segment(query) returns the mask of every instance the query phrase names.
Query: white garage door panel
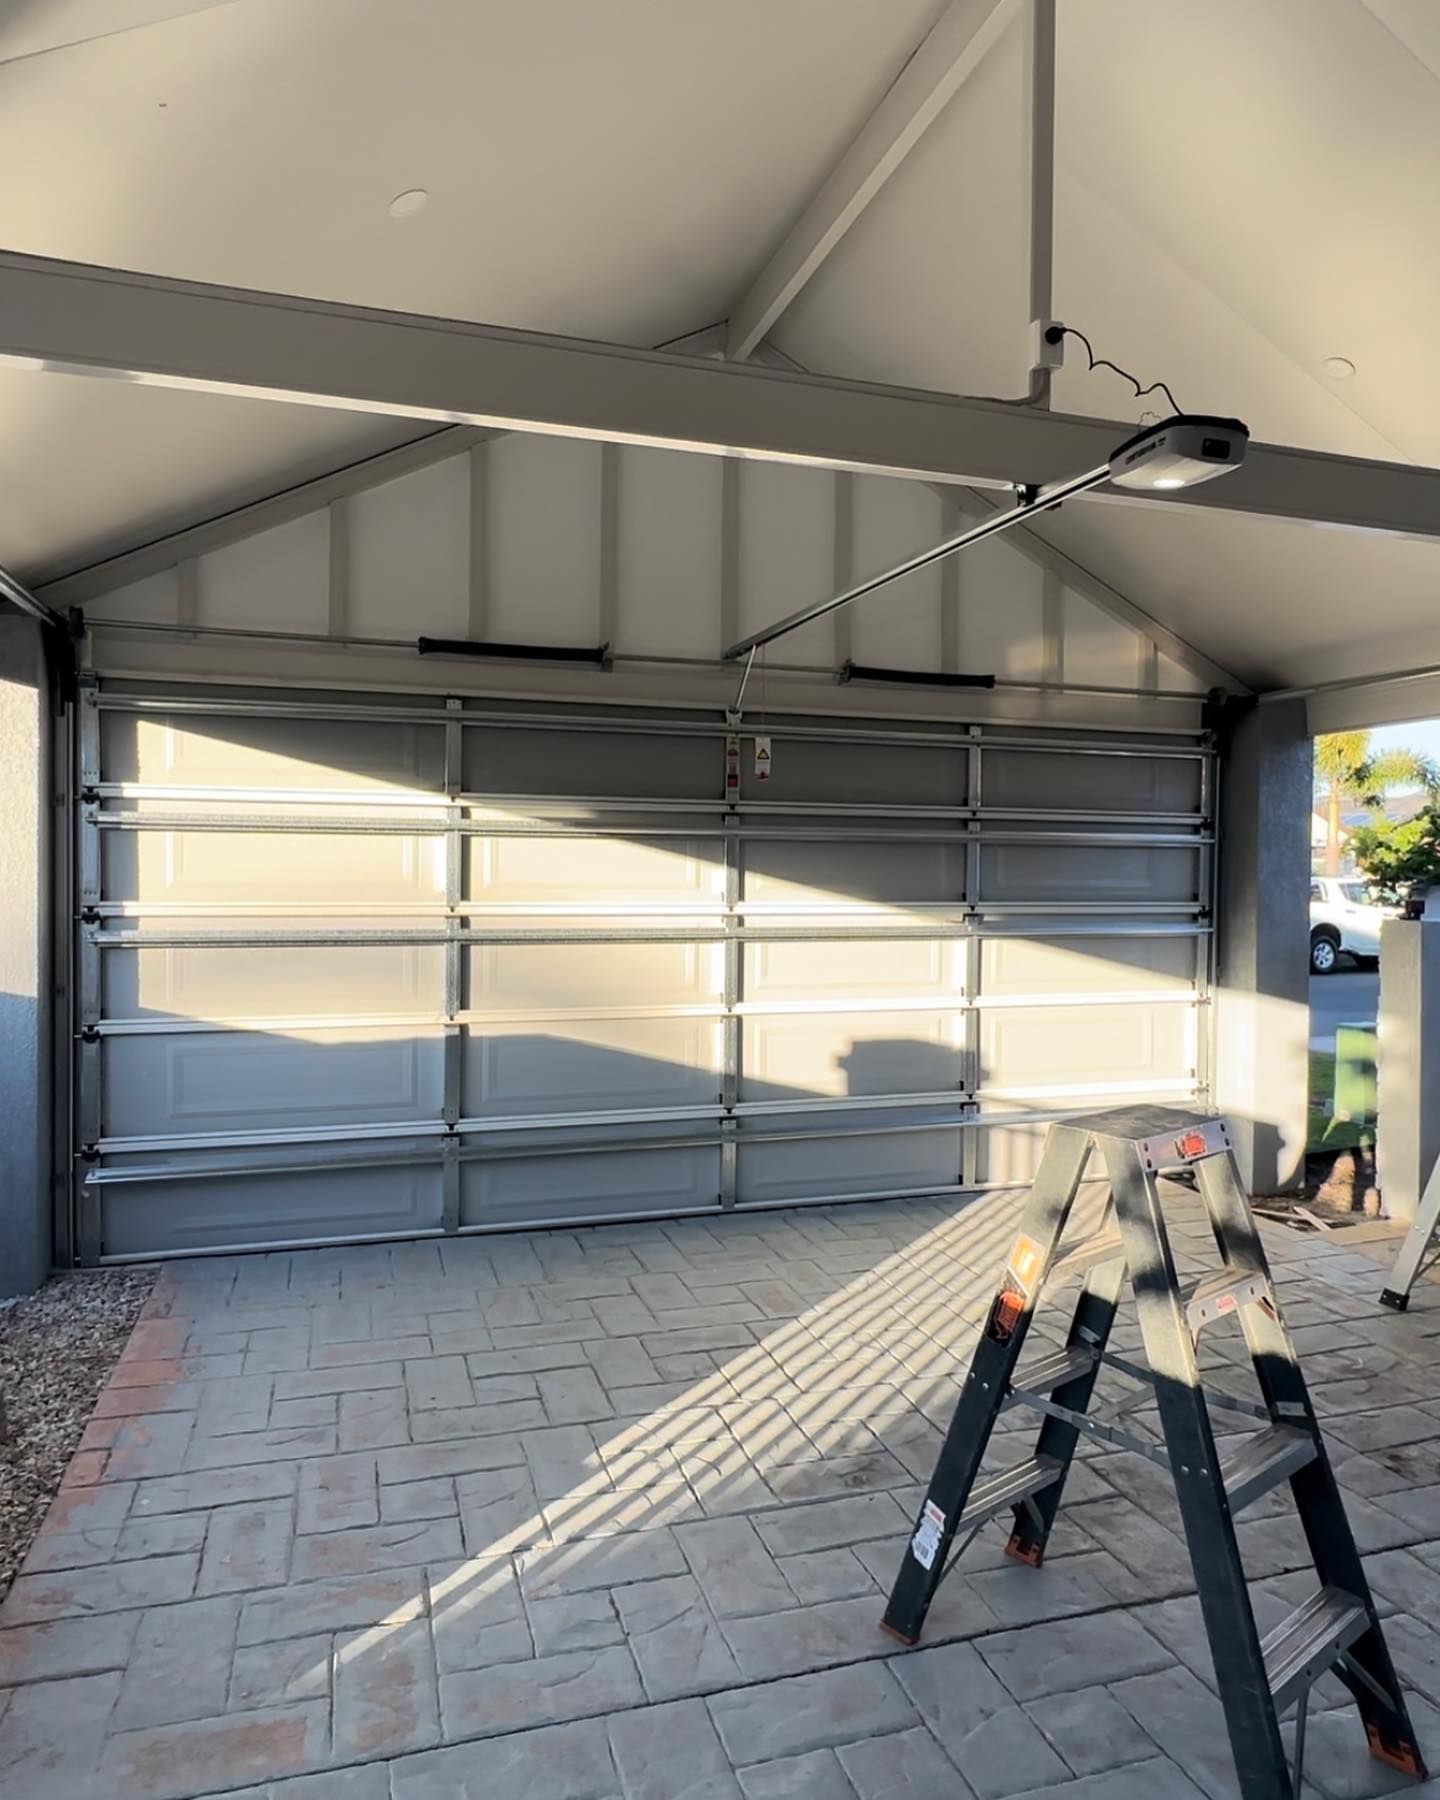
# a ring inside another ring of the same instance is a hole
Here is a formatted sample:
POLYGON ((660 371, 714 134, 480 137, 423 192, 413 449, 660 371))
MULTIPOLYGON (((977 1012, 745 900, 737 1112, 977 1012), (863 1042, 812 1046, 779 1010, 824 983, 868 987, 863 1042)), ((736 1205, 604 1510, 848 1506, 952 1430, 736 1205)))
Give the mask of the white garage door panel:
MULTIPOLYGON (((650 1006, 718 999, 721 989, 722 950, 718 945, 671 943, 573 944, 485 946, 469 952, 470 1004, 475 1009, 564 1008, 568 1006, 650 1006)), ((601 928, 606 920, 565 920, 566 926, 601 928)), ((684 929, 687 921, 656 919, 654 926, 684 929)), ((488 922, 500 929, 505 921, 497 919, 488 922)))
POLYGON ((745 1020, 742 1057, 744 1100, 881 1095, 936 1092, 959 1088, 964 1077, 960 1046, 954 1041, 955 1021, 941 1014, 865 1015, 836 1014, 817 1017, 758 1017, 745 1020))
POLYGON ((136 1018, 160 1014, 197 1020, 434 1012, 442 980, 444 951, 433 947, 381 947, 112 949, 103 961, 105 1013, 109 1018, 136 1018))
POLYGON ((1199 803, 1201 765, 1197 760, 1144 756, 1129 757, 992 750, 985 757, 984 800, 986 807, 1068 808, 1149 813, 1193 812, 1199 803))
POLYGON ((508 1223, 573 1221, 633 1213, 663 1214, 718 1205, 720 1181, 719 1151, 712 1147, 638 1151, 632 1154, 602 1154, 508 1159, 467 1163, 462 1168, 461 1224, 471 1227, 508 1223))
POLYGON ((1087 1082, 1099 1083, 1138 1083, 1159 1079, 1187 1077, 1193 1073, 1192 1016, 1189 1008, 1106 1005, 991 1010, 981 1014, 981 1081, 984 1089, 1019 1089, 1074 1084, 1081 1069, 1087 1082))
POLYGON ((1006 996, 1190 990, 1195 978, 1195 939, 1184 937, 1123 938, 1108 937, 1101 939, 992 939, 981 945, 981 991, 988 996, 1006 996))
POLYGON ((442 1213, 439 1170, 434 1168, 391 1166, 276 1175, 119 1186, 103 1189, 103 1230, 106 1255, 119 1257, 214 1249, 281 1246, 295 1242, 428 1232, 439 1228, 442 1213))
POLYGON ((580 756, 573 734, 534 729, 468 728, 464 735, 463 783, 466 793, 560 797, 586 795, 632 798, 644 797, 717 799, 723 796, 724 743, 714 736, 587 733, 580 756))
POLYGON ((572 838, 487 837, 472 839, 467 846, 469 875, 465 896, 489 904, 575 901, 577 856, 584 855, 584 894, 587 901, 617 903, 634 900, 652 903, 718 901, 724 897, 723 845, 719 839, 698 837, 673 839, 590 838, 579 848, 572 838))
POLYGON ((719 1097, 722 1033, 718 1022, 689 1019, 570 1021, 545 1020, 542 1024, 475 1027, 467 1033, 462 1108, 466 1117, 544 1114, 565 1111, 621 1110, 714 1103, 719 1097))
POLYGON ((724 821, 727 729, 723 713, 471 698, 423 723, 355 715, 432 702, 286 690, 107 689, 81 708, 80 764, 110 822, 81 805, 77 826, 84 897, 100 902, 79 924, 75 1224, 85 1260, 843 1198, 945 1192, 1027 1178, 1042 1129, 1014 1117, 1193 1091, 1201 1044, 1195 1000, 1209 956, 1198 915, 1211 875, 1201 836, 1199 765, 1172 757, 1072 754, 1061 732, 1034 751, 955 722, 856 743, 853 720, 746 715, 740 804, 724 821), (774 779, 753 781, 753 732, 772 736, 774 779), (967 819, 967 782, 976 766, 985 809, 967 819), (197 812, 224 817, 223 831, 182 822, 197 812), (301 831, 265 829, 275 816, 302 819, 301 831), (293 717, 306 705, 347 716, 293 717), (1123 842, 1075 841, 1123 829, 1123 842))
POLYGON ((964 898, 965 846, 953 843, 898 842, 881 845, 839 841, 748 842, 744 848, 745 893, 747 900, 768 903, 880 903, 903 912, 906 902, 916 905, 964 898))
POLYGON ((1195 900, 1199 873, 1198 852, 1183 846, 1171 848, 1126 844, 1084 846, 1027 843, 985 845, 981 852, 981 896, 987 900, 1058 900, 1084 895, 1087 900, 1110 899, 1121 901, 1195 900))
POLYGON ((1033 1179, 1042 1149, 1047 1127, 1043 1124, 1010 1126, 992 1125, 977 1134, 977 1178, 986 1184, 1005 1185, 1027 1183, 1033 1179))
POLYGON ((770 1203, 819 1195, 902 1194, 956 1184, 961 1155, 961 1131, 942 1127, 930 1132, 870 1136, 854 1135, 833 1140, 742 1144, 738 1158, 738 1203, 770 1203))
POLYGON ((246 718, 157 718, 106 715, 102 729, 102 765, 107 781, 157 785, 330 791, 443 790, 443 731, 418 724, 246 718))
POLYGON ((267 833, 149 830, 133 833, 107 831, 101 835, 106 895, 149 905, 223 901, 318 901, 343 896, 349 904, 369 902, 431 902, 444 897, 444 844, 437 838, 390 835, 267 833))
POLYGON ((433 1118, 443 1099, 443 1056, 440 1032, 372 1035, 358 1042, 333 1033, 310 1032, 301 1037, 280 1032, 108 1038, 104 1044, 105 1135, 115 1137, 317 1127, 376 1121, 415 1121, 433 1118))
MULTIPOLYGON (((757 1002, 852 997, 932 998, 959 990, 954 944, 933 940, 874 941, 824 941, 816 943, 762 942, 745 946, 743 991, 747 1000, 757 1002)), ((787 928, 803 929, 803 921, 785 920, 787 928)))
POLYGON ((958 806, 965 802, 966 753, 960 749, 814 742, 801 739, 773 739, 769 780, 756 781, 753 751, 747 735, 741 759, 741 793, 744 798, 776 804, 843 799, 854 806, 874 802, 882 812, 903 794, 908 805, 958 806))

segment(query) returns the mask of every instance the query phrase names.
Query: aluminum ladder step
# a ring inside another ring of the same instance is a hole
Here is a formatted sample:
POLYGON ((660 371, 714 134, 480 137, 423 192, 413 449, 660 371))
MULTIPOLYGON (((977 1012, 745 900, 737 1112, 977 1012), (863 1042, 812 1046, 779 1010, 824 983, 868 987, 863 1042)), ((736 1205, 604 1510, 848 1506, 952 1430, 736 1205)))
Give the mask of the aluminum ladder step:
POLYGON ((1091 1268, 1125 1256, 1121 1235, 1116 1227, 1100 1232, 1069 1247, 1061 1246, 1045 1277, 1047 1284, 1064 1279, 1076 1273, 1087 1273, 1091 1268))
POLYGON ((1029 1396, 1049 1395, 1068 1382, 1093 1370, 1099 1360, 1098 1353, 1091 1347, 1081 1343, 1068 1346, 1019 1370, 1005 1402, 1007 1408, 1029 1396))
POLYGON ((1342 1652, 1368 1629, 1369 1617, 1365 1603, 1342 1589, 1323 1586, 1263 1639, 1261 1648, 1274 1705, 1278 1714, 1339 1659, 1342 1652))
POLYGON ((1272 1302, 1271 1283, 1263 1273, 1227 1267, 1198 1281, 1181 1292, 1186 1316, 1192 1335, 1196 1337, 1204 1326, 1236 1312, 1244 1305, 1272 1302))
POLYGON ((956 1523, 956 1534, 970 1530, 1056 1481, 1064 1471, 1058 1459, 1047 1456, 1037 1456, 975 1484, 972 1488, 967 1502, 956 1523))
POLYGON ((1231 1456, 1222 1461, 1222 1479, 1232 1513, 1236 1513, 1280 1484, 1316 1458, 1316 1441, 1310 1432, 1294 1426, 1276 1423, 1248 1436, 1231 1456))

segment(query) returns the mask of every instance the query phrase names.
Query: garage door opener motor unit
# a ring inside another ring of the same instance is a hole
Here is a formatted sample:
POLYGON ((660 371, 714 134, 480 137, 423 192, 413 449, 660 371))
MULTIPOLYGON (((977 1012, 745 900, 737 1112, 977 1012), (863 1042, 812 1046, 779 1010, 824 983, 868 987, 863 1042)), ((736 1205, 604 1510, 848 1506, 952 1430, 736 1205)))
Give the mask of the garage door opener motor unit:
POLYGON ((1355 1697, 1373 1756, 1418 1779, 1426 1772, 1335 1480, 1221 1120, 1161 1107, 1139 1107, 1051 1125, 1039 1170, 883 1620, 887 1631, 909 1645, 917 1640, 939 1582, 988 1520, 1014 1509, 1007 1554, 1031 1566, 1040 1565, 1081 1433, 1145 1456, 1172 1471, 1243 1800, 1291 1800, 1301 1793, 1306 1711, 1312 1683, 1331 1668, 1355 1697), (1319 1589, 1262 1640, 1256 1627, 1233 1519, 1238 1511, 1288 1480, 1317 1572, 1319 1589), (1158 1182, 1163 1171, 1193 1169, 1224 1266, 1187 1290, 1178 1282, 1158 1182), (1264 1405, 1202 1386, 1195 1347, 1203 1329, 1233 1314, 1241 1323, 1264 1405), (1103 1363, 1154 1391, 1166 1451, 1090 1414, 1092 1394, 1103 1363), (1042 1288, 1081 1270, 1084 1277, 1064 1348, 1016 1369, 1042 1288), (1044 1414, 1034 1456, 981 1481, 980 1466, 999 1415, 1018 1403, 1044 1414), (1093 1150, 1103 1159, 1110 1186, 1099 1231, 1073 1244, 1061 1242, 1093 1150), (1106 1348, 1128 1273, 1148 1368, 1106 1348), (1216 1450, 1208 1404, 1264 1422, 1223 1460, 1216 1450), (1298 1701, 1293 1772, 1287 1765, 1278 1717, 1298 1701))

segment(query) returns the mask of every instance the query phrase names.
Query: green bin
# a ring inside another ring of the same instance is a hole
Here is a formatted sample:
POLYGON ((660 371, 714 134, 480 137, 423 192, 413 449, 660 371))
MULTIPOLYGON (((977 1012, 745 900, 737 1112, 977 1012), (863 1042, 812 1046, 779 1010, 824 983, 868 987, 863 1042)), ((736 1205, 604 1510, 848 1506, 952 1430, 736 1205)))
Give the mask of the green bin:
POLYGON ((1337 1025, 1333 1105, 1333 1116, 1338 1121, 1363 1124, 1373 1123, 1376 1115, 1377 1093, 1377 1025, 1373 1022, 1362 1022, 1337 1025))

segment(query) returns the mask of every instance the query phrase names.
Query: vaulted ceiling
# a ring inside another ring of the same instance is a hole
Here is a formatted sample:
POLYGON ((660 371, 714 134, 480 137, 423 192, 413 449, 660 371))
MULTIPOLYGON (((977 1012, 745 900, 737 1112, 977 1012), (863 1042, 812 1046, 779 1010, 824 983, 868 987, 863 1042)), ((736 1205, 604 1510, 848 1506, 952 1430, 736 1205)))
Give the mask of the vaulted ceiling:
MULTIPOLYGON (((180 277, 637 344, 660 344, 726 319, 947 6, 942 0, 93 0, 11 0, 0 22, 0 233, 4 248, 180 277), (392 218, 391 200, 420 187, 423 210, 392 218)), ((1260 437, 1337 453, 1440 465, 1440 236, 1428 228, 1440 151, 1440 12, 1421 0, 1067 0, 1058 11, 1054 311, 1145 382, 1163 376, 1189 409, 1239 414, 1260 437)), ((838 375, 1004 397, 1023 392, 1028 364, 1026 59, 1020 22, 1007 28, 772 329, 775 347, 803 366, 838 375)), ((37 582, 420 434, 423 426, 52 373, 0 371, 0 560, 37 582)), ((1246 680, 1265 687, 1436 661, 1440 545, 1339 534, 1265 520, 1080 504, 1042 524, 1051 541, 1246 680)), ((1061 410, 1135 420, 1140 410, 1125 384, 1072 353, 1054 388, 1061 410)))

